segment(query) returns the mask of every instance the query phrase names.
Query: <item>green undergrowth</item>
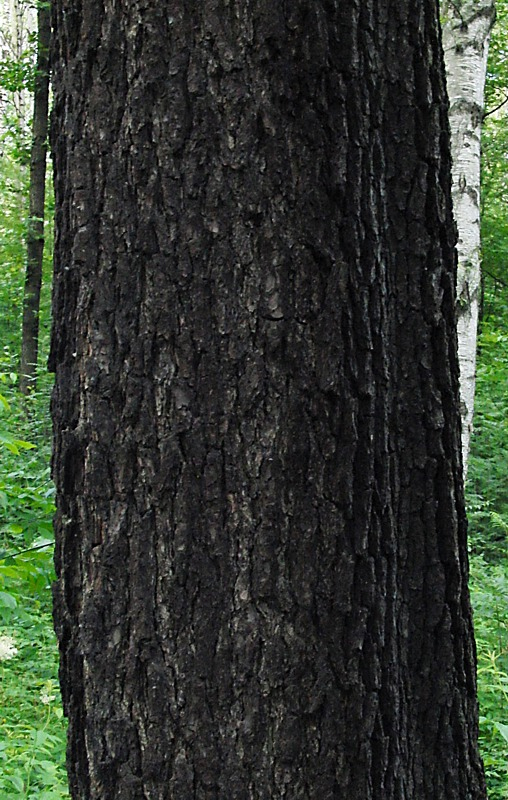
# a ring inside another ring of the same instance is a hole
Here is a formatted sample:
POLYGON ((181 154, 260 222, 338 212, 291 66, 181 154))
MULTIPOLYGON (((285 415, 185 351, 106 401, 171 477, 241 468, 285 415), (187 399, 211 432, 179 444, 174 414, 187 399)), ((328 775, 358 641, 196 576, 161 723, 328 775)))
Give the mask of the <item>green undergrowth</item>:
POLYGON ((51 428, 49 410, 51 379, 46 370, 50 321, 53 202, 50 181, 48 177, 46 237, 40 316, 39 370, 37 389, 26 399, 17 390, 25 260, 28 172, 26 159, 2 137, 0 152, 0 718, 0 800, 58 800, 69 797, 65 768, 66 723, 63 717, 58 686, 58 656, 51 616, 51 585, 54 579, 52 518, 54 511, 54 490, 49 471, 51 428))
POLYGON ((51 620, 51 585, 54 579, 53 564, 52 520, 54 508, 54 490, 48 473, 49 445, 47 424, 48 382, 28 401, 17 396, 13 379, 1 383, 3 391, 0 412, 0 457, 2 468, 0 472, 0 797, 4 800, 57 800, 68 797, 65 763, 65 723, 62 712, 57 680, 58 664, 57 648, 51 620))
POLYGON ((485 308, 479 338, 474 427, 468 473, 468 497, 470 528, 471 568, 471 589, 475 618, 475 630, 478 658, 478 689, 479 693, 481 744, 489 790, 489 800, 507 800, 508 796, 508 493, 508 312, 507 293, 491 282, 485 297, 485 308))
MULTIPOLYGON (((57 655, 48 603, 34 602, 34 596, 45 594, 49 601, 49 591, 46 585, 44 593, 39 586, 35 593, 30 589, 34 575, 33 564, 24 561, 10 568, 13 574, 26 580, 24 592, 16 597, 17 605, 8 621, 4 620, 0 630, 0 654, 7 655, 10 651, 10 657, 0 660, 0 797, 15 800, 27 799, 52 800, 68 797, 65 763, 65 729, 57 682, 57 655)), ((38 558, 36 584, 44 571, 49 578, 51 561, 38 558)), ((1 565, 2 579, 9 568, 1 565)))
POLYGON ((487 561, 505 560, 508 553, 508 308, 492 295, 487 306, 491 312, 483 319, 479 339, 479 347, 477 371, 477 389, 475 405, 474 428, 472 440, 468 479, 470 531, 473 553, 484 556, 487 561))
POLYGON ((53 800, 68 797, 65 763, 65 724, 61 707, 57 676, 58 668, 57 648, 51 622, 51 583, 53 579, 52 548, 43 548, 0 560, 0 798, 16 800, 53 800))
POLYGON ((480 743, 486 774, 490 800, 506 800, 508 796, 508 568, 506 561, 495 564, 486 562, 482 556, 473 556, 471 560, 471 592, 475 616, 475 630, 478 664, 478 692, 480 708, 480 743))

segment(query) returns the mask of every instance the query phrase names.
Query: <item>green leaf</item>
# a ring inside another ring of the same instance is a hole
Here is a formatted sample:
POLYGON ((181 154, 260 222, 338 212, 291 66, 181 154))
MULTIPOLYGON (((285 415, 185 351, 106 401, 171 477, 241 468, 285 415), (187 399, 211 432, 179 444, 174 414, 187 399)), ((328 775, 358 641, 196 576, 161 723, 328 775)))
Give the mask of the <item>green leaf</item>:
POLYGON ((7 448, 9 451, 16 455, 20 455, 20 449, 24 449, 26 450, 35 448, 34 444, 18 439, 5 431, 3 429, 0 433, 0 444, 7 448))
POLYGON ((495 722, 495 726, 499 732, 508 743, 508 725, 499 722, 495 722))
POLYGON ((14 609, 17 607, 17 603, 16 598, 12 595, 6 592, 0 591, 0 605, 7 608, 14 609))
POLYGON ((40 747, 43 745, 51 738, 48 733, 44 730, 34 730, 31 735, 35 746, 40 747))
POLYGON ((12 523, 10 524, 2 527, 1 531, 3 532, 1 533, 9 533, 15 535, 21 534, 24 530, 22 526, 16 523, 12 523))
POLYGON ((22 778, 20 776, 16 775, 12 775, 7 778, 18 792, 24 792, 24 782, 22 778))
POLYGON ((52 762, 45 760, 37 761, 38 767, 52 773, 56 772, 57 768, 57 766, 52 762))

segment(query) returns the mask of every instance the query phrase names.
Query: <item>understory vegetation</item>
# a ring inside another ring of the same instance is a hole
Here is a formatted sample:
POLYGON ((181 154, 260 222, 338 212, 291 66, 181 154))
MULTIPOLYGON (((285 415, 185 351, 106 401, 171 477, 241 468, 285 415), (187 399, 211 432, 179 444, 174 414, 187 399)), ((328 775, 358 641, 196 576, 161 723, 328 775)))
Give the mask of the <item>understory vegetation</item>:
MULTIPOLYGON (((10 133, 4 118, 0 162, 0 797, 6 800, 58 800, 69 797, 65 769, 65 726, 58 687, 58 657, 51 616, 51 585, 54 578, 52 532, 54 492, 50 477, 50 445, 51 429, 49 411, 51 377, 46 370, 50 326, 51 208, 48 215, 41 314, 41 339, 37 389, 26 398, 18 390, 18 376, 24 275, 27 204, 27 147, 22 138, 20 122, 13 117, 10 133)), ((474 432, 467 489, 470 530, 471 587, 477 641, 481 747, 486 770, 490 800, 508 800, 508 437, 508 248, 507 185, 508 119, 505 107, 487 117, 484 136, 483 251, 484 280, 474 432)), ((507 18, 500 4, 498 30, 493 39, 493 64, 487 96, 487 109, 495 107, 506 95, 506 81, 499 65, 508 63, 501 41, 507 18)))

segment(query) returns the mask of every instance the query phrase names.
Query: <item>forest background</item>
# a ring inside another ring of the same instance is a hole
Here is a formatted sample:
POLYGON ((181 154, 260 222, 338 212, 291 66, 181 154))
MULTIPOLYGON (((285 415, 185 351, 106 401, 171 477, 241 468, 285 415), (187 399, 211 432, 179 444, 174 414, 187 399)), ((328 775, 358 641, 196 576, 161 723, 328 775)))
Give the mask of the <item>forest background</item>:
MULTIPOLYGON (((53 488, 50 477, 51 430, 49 408, 52 378, 45 368, 49 343, 53 214, 51 176, 47 178, 44 263, 40 315, 39 361, 36 388, 26 397, 19 390, 19 367, 28 224, 28 190, 31 135, 31 113, 36 61, 35 4, 16 0, 5 0, 0 11, 2 18, 0 34, 0 796, 6 800, 55 800, 68 797, 65 769, 65 727, 58 689, 58 658, 51 618, 53 488)), ((482 286, 474 428, 466 489, 470 526, 471 592, 475 611, 482 750, 491 800, 508 800, 508 277, 508 0, 497 0, 497 20, 491 37, 482 143, 482 286)))

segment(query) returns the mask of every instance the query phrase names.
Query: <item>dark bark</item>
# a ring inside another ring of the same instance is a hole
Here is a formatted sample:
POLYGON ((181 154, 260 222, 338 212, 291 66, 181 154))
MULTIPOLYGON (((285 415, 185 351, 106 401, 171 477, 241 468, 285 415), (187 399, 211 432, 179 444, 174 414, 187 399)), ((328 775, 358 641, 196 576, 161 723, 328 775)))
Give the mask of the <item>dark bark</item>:
POLYGON ((131 0, 99 7, 90 0, 59 0, 55 3, 53 140, 57 210, 52 366, 55 370, 53 471, 57 485, 55 618, 61 653, 61 684, 69 728, 68 764, 73 798, 92 800, 343 800, 479 800, 486 795, 477 745, 474 648, 467 584, 466 526, 461 475, 454 290, 455 270, 447 113, 436 4, 431 0, 174 0, 167 2, 131 0))
POLYGON ((34 89, 34 99, 33 122, 30 169, 29 204, 29 215, 27 227, 27 257, 25 277, 19 386, 22 393, 27 394, 36 387, 39 333, 39 318, 44 242, 45 189, 48 128, 49 82, 49 53, 51 29, 50 2, 41 2, 37 10, 38 32, 37 62, 34 89))

